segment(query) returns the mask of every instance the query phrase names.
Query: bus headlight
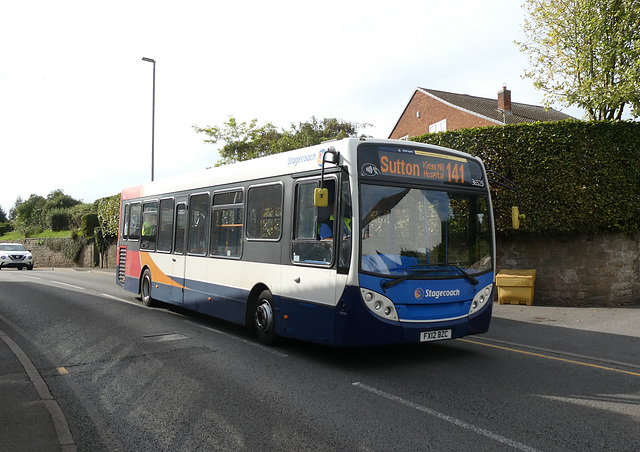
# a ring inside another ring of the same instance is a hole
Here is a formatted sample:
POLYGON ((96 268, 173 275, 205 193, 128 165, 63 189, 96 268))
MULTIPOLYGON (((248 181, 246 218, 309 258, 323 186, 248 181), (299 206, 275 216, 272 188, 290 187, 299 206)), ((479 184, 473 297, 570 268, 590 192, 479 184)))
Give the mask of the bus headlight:
POLYGON ((385 319, 398 321, 398 316, 395 307, 390 299, 376 292, 367 289, 361 288, 361 294, 366 306, 375 314, 380 317, 385 319))
POLYGON ((488 304, 489 301, 492 294, 493 284, 490 284, 485 287, 476 293, 471 304, 469 315, 470 315, 478 311, 488 304))

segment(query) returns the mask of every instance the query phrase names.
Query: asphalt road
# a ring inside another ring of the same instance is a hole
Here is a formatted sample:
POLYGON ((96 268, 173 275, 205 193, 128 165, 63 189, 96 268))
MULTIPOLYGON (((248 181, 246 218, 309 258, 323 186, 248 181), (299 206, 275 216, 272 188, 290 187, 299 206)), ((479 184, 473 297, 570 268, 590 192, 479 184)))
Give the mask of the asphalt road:
POLYGON ((640 450, 640 337, 618 330, 615 322, 599 331, 579 328, 544 315, 537 320, 519 321, 525 307, 495 307, 503 315, 494 318, 490 333, 452 341, 410 346, 342 350, 291 341, 274 348, 262 346, 240 327, 167 308, 144 308, 136 298, 115 285, 115 277, 87 271, 0 271, 0 328, 15 341, 35 365, 64 414, 78 451, 306 450, 376 451, 411 450, 537 451, 640 450))

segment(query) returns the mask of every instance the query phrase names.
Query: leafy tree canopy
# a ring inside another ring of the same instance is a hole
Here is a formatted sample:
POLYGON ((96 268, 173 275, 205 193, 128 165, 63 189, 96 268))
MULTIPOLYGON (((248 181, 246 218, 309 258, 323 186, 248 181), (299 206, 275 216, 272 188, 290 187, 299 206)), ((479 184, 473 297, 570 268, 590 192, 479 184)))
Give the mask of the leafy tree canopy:
POLYGON ((222 160, 216 164, 217 166, 238 161, 246 160, 322 143, 328 140, 358 136, 358 130, 370 126, 370 124, 359 124, 333 118, 327 118, 320 120, 313 117, 307 122, 297 124, 291 123, 291 130, 280 130, 271 123, 259 126, 257 119, 253 119, 249 123, 237 121, 235 117, 231 116, 223 126, 209 126, 202 128, 193 126, 197 133, 204 133, 210 137, 205 142, 215 144, 224 141, 224 145, 218 150, 222 160))
POLYGON ((65 208, 72 207, 81 203, 81 201, 75 199, 70 196, 66 195, 61 189, 57 189, 47 195, 46 202, 48 209, 65 208))
POLYGON ((0 205, 0 223, 3 223, 8 221, 7 215, 0 205))
POLYGON ((46 198, 33 194, 25 201, 19 196, 10 212, 10 218, 14 220, 18 230, 24 232, 28 229, 45 229, 68 228, 72 221, 78 228, 80 223, 80 218, 90 206, 83 205, 80 201, 66 195, 63 191, 58 189, 48 194, 46 198), (52 228, 53 221, 57 226, 52 228))
POLYGON ((42 211, 46 203, 46 199, 33 193, 27 200, 23 201, 20 199, 16 201, 15 210, 15 220, 18 228, 40 227, 42 223, 41 219, 42 215, 42 211))
POLYGON ((566 106, 574 105, 585 109, 592 120, 620 120, 625 107, 629 106, 631 115, 636 119, 640 114, 640 9, 638 0, 524 0, 523 7, 528 14, 524 24, 525 42, 516 42, 522 52, 528 54, 531 67, 525 72, 525 76, 533 79, 535 87, 545 92, 545 103, 550 106, 555 100, 566 106))

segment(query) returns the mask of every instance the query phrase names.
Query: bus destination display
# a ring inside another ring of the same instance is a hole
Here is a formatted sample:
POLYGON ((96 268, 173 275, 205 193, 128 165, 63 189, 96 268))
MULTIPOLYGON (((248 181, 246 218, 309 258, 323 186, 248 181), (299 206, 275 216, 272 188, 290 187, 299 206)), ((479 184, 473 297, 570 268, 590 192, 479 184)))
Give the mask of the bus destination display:
POLYGON ((375 149, 363 146, 359 154, 360 160, 360 172, 363 177, 403 178, 418 179, 424 181, 471 186, 484 186, 481 170, 475 162, 471 162, 465 158, 436 152, 400 148, 392 149, 382 147, 375 149))
POLYGON ((383 175, 393 175, 417 178, 463 184, 465 183, 465 171, 467 174, 467 181, 469 177, 467 160, 454 157, 446 159, 441 158, 441 156, 420 151, 416 151, 415 154, 404 154, 380 152, 380 170, 383 175), (410 158, 417 156, 419 158, 410 158))

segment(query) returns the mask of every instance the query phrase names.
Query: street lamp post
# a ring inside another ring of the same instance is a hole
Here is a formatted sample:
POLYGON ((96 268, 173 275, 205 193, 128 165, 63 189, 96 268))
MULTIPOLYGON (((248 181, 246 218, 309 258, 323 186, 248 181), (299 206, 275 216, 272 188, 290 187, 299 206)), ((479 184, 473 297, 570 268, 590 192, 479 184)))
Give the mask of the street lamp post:
POLYGON ((154 148, 155 126, 155 76, 156 60, 144 57, 141 59, 144 61, 153 63, 153 90, 152 113, 152 140, 151 161, 151 181, 155 180, 154 179, 154 148))

